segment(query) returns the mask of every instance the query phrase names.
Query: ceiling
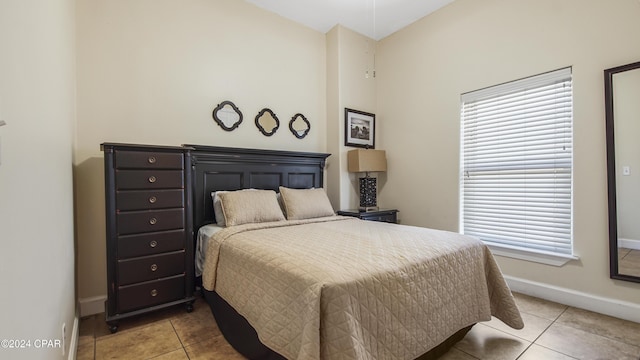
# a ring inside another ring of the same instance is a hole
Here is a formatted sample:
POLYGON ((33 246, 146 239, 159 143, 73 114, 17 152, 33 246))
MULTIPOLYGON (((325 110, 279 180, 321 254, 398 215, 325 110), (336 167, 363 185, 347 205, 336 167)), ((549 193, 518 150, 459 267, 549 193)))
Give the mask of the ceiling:
POLYGON ((323 33, 327 32, 338 23, 350 29, 374 39, 379 40, 393 33, 436 10, 454 1, 455 0, 244 0, 259 7, 278 14, 284 17, 310 27, 323 33))

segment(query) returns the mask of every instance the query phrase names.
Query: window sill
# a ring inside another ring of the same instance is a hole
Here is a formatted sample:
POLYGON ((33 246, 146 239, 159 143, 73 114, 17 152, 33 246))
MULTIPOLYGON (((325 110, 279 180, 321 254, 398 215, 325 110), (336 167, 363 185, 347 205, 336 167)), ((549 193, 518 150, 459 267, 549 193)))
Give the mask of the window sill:
POLYGON ((573 260, 579 260, 579 256, 552 254, 553 253, 538 252, 519 249, 484 242, 486 244, 494 255, 512 258, 545 264, 560 267, 573 260))

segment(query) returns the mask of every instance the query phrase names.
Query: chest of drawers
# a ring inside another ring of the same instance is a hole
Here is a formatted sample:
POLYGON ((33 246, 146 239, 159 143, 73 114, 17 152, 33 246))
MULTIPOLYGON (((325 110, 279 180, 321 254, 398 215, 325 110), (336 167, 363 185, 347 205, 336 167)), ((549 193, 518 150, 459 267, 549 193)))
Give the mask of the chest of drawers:
POLYGON ((186 304, 187 311, 191 311, 194 300, 194 266, 191 194, 191 160, 189 148, 105 143, 100 146, 104 153, 105 183, 107 266, 108 296, 105 306, 106 320, 112 332, 116 332, 120 319, 179 304, 186 304))

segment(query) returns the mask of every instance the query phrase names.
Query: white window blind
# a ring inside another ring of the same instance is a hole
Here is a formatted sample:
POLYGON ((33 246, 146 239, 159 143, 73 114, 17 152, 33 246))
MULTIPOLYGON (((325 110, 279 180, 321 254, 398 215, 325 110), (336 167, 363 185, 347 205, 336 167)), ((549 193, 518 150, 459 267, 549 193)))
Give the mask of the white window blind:
POLYGON ((572 256, 572 91, 571 67, 469 93, 462 94, 461 210, 461 232, 478 237, 486 243, 500 247, 558 255, 572 256))

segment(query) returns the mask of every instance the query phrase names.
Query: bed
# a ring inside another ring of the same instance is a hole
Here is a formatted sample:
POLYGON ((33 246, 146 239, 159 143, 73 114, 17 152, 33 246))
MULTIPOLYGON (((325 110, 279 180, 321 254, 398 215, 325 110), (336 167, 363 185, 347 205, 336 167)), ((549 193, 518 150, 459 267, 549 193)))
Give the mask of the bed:
POLYGON ((423 359, 436 357, 445 352, 477 322, 490 320, 492 315, 514 328, 523 328, 523 323, 512 296, 489 250, 477 239, 450 232, 336 216, 325 207, 328 201, 322 190, 326 154, 212 147, 187 145, 193 148, 194 224, 208 231, 197 244, 203 291, 224 336, 235 349, 250 359, 423 359), (226 226, 216 226, 212 193, 219 191, 225 210, 226 226), (262 221, 250 221, 257 216, 262 221))

